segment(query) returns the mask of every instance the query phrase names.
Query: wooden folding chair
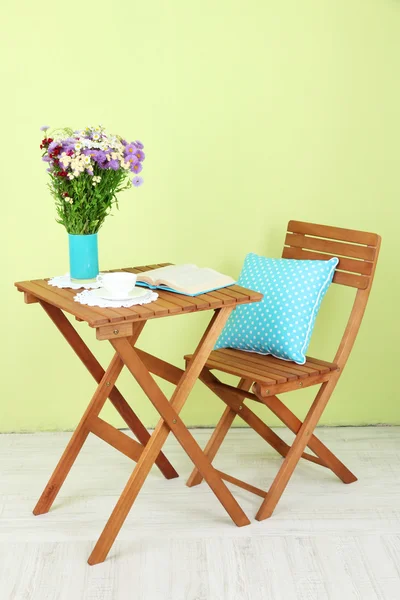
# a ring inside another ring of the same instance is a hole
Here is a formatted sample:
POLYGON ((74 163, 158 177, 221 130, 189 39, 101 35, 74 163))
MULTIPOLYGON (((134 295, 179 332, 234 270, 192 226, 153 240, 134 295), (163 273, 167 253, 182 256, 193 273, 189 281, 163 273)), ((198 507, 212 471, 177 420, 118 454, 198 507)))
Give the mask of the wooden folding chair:
MULTIPOLYGON (((219 471, 221 478, 264 498, 256 516, 257 521, 271 516, 289 481, 298 462, 302 458, 331 469, 344 483, 354 482, 357 478, 313 433, 345 366, 358 332, 368 300, 378 257, 381 239, 377 234, 294 221, 289 221, 282 257, 291 259, 327 260, 335 256, 340 259, 333 278, 333 283, 356 288, 355 299, 344 334, 333 362, 310 358, 302 365, 259 354, 229 349, 221 349, 212 352, 199 377, 227 406, 205 449, 205 453, 212 462, 237 414, 281 455, 284 460, 275 479, 267 492, 219 471), (321 386, 303 422, 298 419, 276 395, 313 385, 321 386), (243 403, 246 398, 266 405, 296 436, 291 447, 284 441, 243 403), (213 374, 212 369, 238 376, 240 380, 237 387, 224 384, 213 374), (313 454, 305 452, 307 445, 313 454)), ((199 484, 203 479, 195 467, 187 483, 189 487, 199 484)))

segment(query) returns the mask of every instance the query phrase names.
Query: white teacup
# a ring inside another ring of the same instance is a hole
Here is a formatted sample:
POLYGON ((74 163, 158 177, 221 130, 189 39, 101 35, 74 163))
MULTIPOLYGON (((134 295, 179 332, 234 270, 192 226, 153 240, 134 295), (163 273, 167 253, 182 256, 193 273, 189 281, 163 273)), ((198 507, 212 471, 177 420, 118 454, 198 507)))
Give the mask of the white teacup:
POLYGON ((104 287, 109 294, 117 298, 126 298, 129 294, 134 288, 136 283, 137 275, 133 273, 125 272, 115 272, 111 273, 106 273, 101 276, 101 281, 104 287))

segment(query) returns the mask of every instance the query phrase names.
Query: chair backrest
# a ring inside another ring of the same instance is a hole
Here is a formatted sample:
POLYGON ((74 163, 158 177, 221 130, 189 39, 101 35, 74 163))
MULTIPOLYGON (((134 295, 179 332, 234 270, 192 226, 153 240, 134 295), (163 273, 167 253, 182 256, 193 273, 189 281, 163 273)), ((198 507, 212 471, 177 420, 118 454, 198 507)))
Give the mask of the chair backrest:
POLYGON ((379 235, 373 233, 296 221, 289 221, 282 258, 328 260, 335 256, 340 259, 333 278, 334 283, 357 288, 357 293, 349 320, 335 359, 339 367, 343 367, 347 359, 356 338, 367 303, 374 275, 380 247, 381 239, 379 235))
POLYGON ((340 284, 360 289, 366 289, 370 287, 379 250, 380 238, 377 234, 341 228, 295 221, 290 221, 288 225, 288 232, 285 239, 285 245, 282 256, 286 258, 327 260, 335 256, 340 259, 333 279, 334 283, 340 284))

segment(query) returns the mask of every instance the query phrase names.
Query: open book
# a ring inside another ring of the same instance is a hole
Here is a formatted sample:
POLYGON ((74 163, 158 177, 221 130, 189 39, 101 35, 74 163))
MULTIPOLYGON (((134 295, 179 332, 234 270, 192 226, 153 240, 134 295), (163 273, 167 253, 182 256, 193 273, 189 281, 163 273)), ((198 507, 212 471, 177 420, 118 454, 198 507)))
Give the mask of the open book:
POLYGON ((200 268, 192 264, 185 264, 183 265, 171 265, 144 272, 137 273, 137 285, 148 287, 153 289, 157 288, 190 296, 195 296, 235 284, 235 281, 231 277, 220 273, 210 268, 200 268))

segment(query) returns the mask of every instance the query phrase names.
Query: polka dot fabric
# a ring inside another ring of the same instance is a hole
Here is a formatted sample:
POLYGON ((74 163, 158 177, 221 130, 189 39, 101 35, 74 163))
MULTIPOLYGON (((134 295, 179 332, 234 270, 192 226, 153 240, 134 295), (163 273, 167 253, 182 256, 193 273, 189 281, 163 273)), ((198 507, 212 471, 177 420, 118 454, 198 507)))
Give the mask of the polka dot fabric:
POLYGON ((237 284, 258 291, 264 295, 263 300, 257 303, 238 306, 230 316, 216 344, 215 349, 226 347, 264 354, 270 354, 278 358, 302 364, 306 361, 305 354, 309 344, 316 317, 323 298, 332 280, 335 269, 339 261, 336 257, 326 261, 320 260, 269 259, 250 252, 246 257, 244 265, 237 284))

